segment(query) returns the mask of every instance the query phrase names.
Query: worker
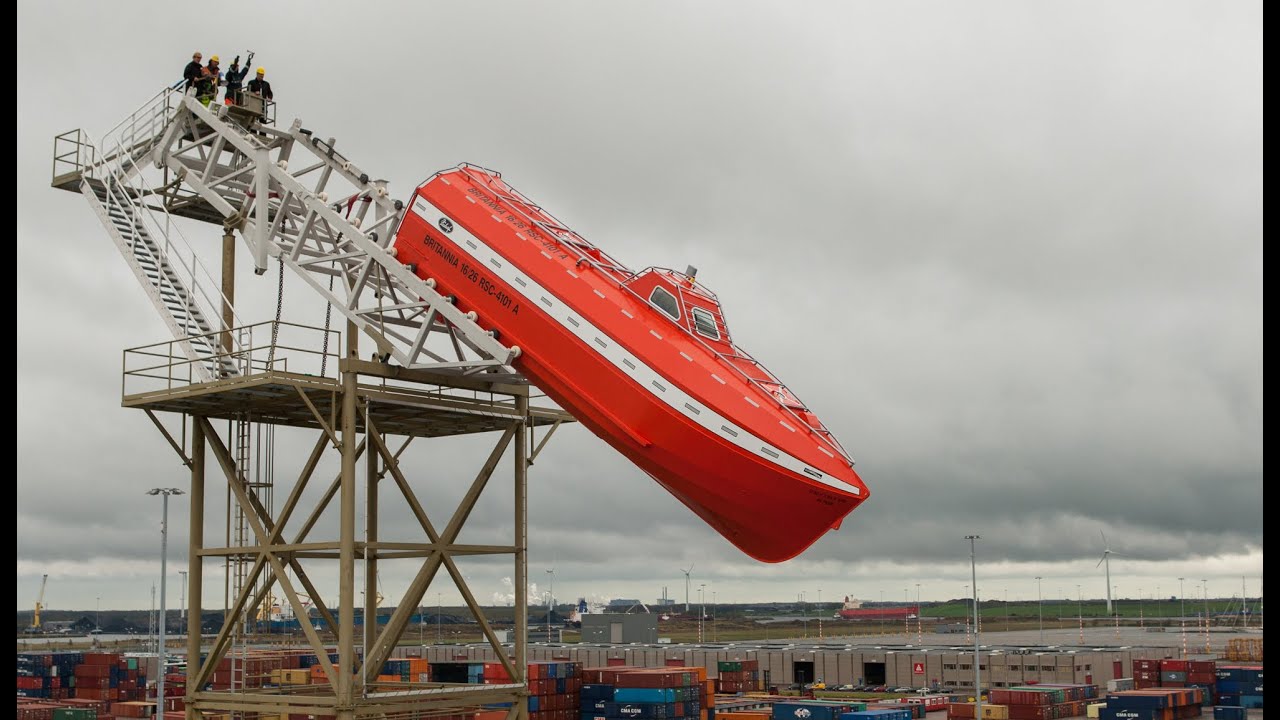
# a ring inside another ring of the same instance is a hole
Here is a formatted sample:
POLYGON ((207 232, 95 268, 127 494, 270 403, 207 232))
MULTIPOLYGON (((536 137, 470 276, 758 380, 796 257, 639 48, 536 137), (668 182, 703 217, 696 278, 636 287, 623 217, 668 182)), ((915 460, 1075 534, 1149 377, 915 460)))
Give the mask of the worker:
POLYGON ((273 100, 273 94, 270 83, 265 80, 265 68, 260 66, 256 71, 256 77, 247 84, 247 89, 252 92, 261 95, 264 99, 273 100))
POLYGON ((198 51, 193 54, 192 59, 185 67, 183 72, 184 84, 184 91, 189 91, 197 85, 203 71, 202 62, 202 54, 198 51))
POLYGON ((219 59, 218 55, 212 55, 203 71, 198 86, 197 95, 200 102, 206 107, 216 98, 218 88, 222 80, 219 64, 219 59))
POLYGON ((238 54, 233 60, 225 75, 225 96, 224 101, 226 105, 235 105, 240 103, 240 92, 243 84, 243 80, 248 72, 248 66, 241 68, 239 62, 240 57, 238 54))

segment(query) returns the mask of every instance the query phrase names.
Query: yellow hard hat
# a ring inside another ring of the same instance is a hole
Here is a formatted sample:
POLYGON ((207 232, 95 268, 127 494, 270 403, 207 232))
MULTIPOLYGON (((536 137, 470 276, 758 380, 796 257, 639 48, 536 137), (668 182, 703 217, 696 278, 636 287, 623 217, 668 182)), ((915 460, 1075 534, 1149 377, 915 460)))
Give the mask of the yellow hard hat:
POLYGON ((209 58, 210 62, 219 62, 219 58, 217 55, 213 55, 209 58))
POLYGON ((265 73, 265 68, 260 66, 256 69, 256 74, 264 75, 265 73))

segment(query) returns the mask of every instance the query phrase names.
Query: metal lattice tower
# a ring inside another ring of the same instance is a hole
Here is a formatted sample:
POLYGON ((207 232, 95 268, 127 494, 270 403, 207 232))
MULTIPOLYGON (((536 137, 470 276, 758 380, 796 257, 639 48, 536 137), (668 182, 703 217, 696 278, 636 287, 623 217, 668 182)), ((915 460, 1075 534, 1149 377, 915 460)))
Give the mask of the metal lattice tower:
POLYGON ((187 718, 207 710, 353 717, 410 718, 488 703, 511 703, 507 720, 526 720, 527 566, 527 469, 559 424, 573 419, 558 409, 532 408, 530 386, 510 365, 521 351, 501 344, 474 313, 464 313, 397 259, 391 236, 404 208, 387 187, 296 120, 283 131, 272 126, 272 109, 201 105, 194 97, 165 89, 97 141, 78 130, 55 137, 53 187, 82 193, 169 329, 173 339, 125 352, 123 405, 144 411, 191 472, 187 718), (420 682, 388 688, 377 679, 432 582, 443 572, 453 581, 512 681, 475 687, 420 682), (436 527, 402 463, 411 440, 484 432, 501 434, 445 526, 436 527), (276 592, 292 610, 325 678, 302 692, 257 690, 246 627, 276 592), (258 276, 278 262, 341 315, 345 331, 305 326, 282 318, 283 274, 273 321, 247 322, 234 302, 237 237, 258 276), (494 554, 512 555, 516 587, 515 640, 510 648, 499 641, 453 558, 494 554), (457 538, 504 454, 513 458, 513 540, 504 544, 464 544, 457 538), (366 619, 375 616, 379 560, 422 561, 383 629, 374 621, 356 629, 357 560, 362 561, 366 619), (379 538, 379 484, 392 485, 402 501, 426 537, 412 543, 379 538), (296 481, 276 482, 274 448, 277 427, 306 428, 316 436, 296 481), (223 625, 211 644, 200 640, 205 563, 225 562, 226 608, 223 625), (212 464, 228 483, 225 546, 205 546, 206 479, 212 464), (342 468, 308 514, 301 499, 323 455, 336 450, 342 468), (308 567, 317 561, 338 561, 338 605, 329 608, 308 567), (337 508, 339 536, 331 540, 309 540, 327 509, 337 508), (185 238, 180 228, 216 226, 222 248, 185 238), (365 487, 365 536, 356 537, 355 506, 358 486, 365 487), (230 686, 206 690, 224 659, 231 664, 230 686), (157 413, 180 417, 181 433, 171 431, 157 413), (361 335, 373 350, 361 360, 361 335), (225 438, 211 421, 227 420, 225 438))

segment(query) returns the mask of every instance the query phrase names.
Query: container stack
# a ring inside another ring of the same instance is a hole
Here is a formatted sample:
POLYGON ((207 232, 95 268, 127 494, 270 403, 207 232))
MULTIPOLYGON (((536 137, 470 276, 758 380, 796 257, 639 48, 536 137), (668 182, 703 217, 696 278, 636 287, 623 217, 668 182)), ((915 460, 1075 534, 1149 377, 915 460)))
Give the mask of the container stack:
POLYGON ((1134 689, 1199 687, 1203 692, 1206 704, 1216 704, 1219 690, 1216 686, 1215 662, 1165 658, 1160 660, 1148 659, 1133 659, 1134 677, 1134 689))
POLYGON ((1215 670, 1216 687, 1218 694, 1216 705, 1249 708, 1263 708, 1263 678, 1261 665, 1218 665, 1215 670))
POLYGON ((74 670, 82 661, 82 654, 75 652, 35 653, 18 654, 16 669, 18 696, 50 699, 60 699, 72 697, 74 685, 74 670))
POLYGON ((1201 716, 1204 697, 1203 691, 1198 688, 1148 688, 1137 690, 1109 693, 1106 699, 1106 706, 1098 711, 1100 720, 1179 720, 1185 718, 1196 718, 1201 716))
POLYGON ((1133 669, 1134 689, 1142 689, 1160 686, 1160 660, 1154 659, 1135 659, 1132 661, 1133 669))
POLYGON ((1186 687, 1188 673, 1191 661, 1167 658, 1160 660, 1159 687, 1186 687))
MULTIPOLYGON (((1040 684, 1016 687, 991 689, 989 693, 990 704, 983 702, 983 718, 996 718, 1000 720, 1048 720, 1084 716, 1091 702, 1097 700, 1099 693, 1097 685, 1069 684, 1040 684)), ((975 707, 974 703, 952 703, 948 708, 948 718, 975 718, 975 707)))
POLYGON ((723 693, 734 693, 753 692, 758 690, 760 686, 759 664, 757 660, 735 660, 733 661, 719 661, 717 669, 716 691, 723 693))
POLYGON ((707 709, 705 668, 674 667, 649 669, 620 667, 589 668, 584 671, 580 708, 580 720, 711 720, 712 714, 707 709))
MULTIPOLYGON (((555 662, 537 662, 529 663, 527 673, 529 691, 528 704, 530 720, 574 720, 573 716, 578 713, 581 703, 582 671, 581 664, 577 662, 559 661, 555 662)), ((506 674, 502 664, 497 666, 506 674)))

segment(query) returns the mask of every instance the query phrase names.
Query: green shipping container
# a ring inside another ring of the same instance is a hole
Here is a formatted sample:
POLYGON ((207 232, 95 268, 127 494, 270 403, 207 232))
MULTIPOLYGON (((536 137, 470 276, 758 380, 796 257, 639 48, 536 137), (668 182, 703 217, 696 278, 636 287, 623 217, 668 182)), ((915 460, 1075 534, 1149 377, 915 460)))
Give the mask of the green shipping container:
POLYGON ((127 665, 127 669, 132 670, 138 670, 138 663, 137 658, 131 658, 126 658, 127 665))
POLYGON ((57 708, 53 710, 52 716, 53 720, 97 720, 97 714, 96 710, 84 708, 57 708))
POLYGON ((742 663, 739 661, 718 661, 718 670, 721 672, 738 672, 742 671, 742 663))

